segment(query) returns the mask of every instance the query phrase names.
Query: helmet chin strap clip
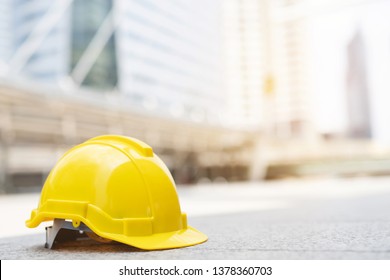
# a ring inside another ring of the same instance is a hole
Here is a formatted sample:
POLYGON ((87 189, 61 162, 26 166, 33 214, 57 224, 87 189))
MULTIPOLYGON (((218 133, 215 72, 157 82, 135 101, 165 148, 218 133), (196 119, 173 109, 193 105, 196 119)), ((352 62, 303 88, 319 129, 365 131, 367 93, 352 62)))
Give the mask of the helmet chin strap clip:
POLYGON ((53 225, 46 228, 46 239, 45 248, 52 249, 55 244, 62 242, 68 241, 72 241, 82 237, 87 237, 86 233, 92 233, 92 231, 84 224, 80 222, 78 227, 73 227, 74 223, 67 221, 63 219, 54 219, 53 225))

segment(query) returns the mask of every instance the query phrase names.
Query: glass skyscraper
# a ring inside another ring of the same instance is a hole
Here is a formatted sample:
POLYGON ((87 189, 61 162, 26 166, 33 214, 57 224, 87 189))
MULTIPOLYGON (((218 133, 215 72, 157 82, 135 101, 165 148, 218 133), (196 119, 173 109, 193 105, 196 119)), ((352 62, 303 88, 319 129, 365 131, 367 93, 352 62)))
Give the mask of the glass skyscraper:
POLYGON ((54 83, 59 81, 68 70, 69 37, 66 34, 69 28, 69 11, 67 8, 67 1, 34 0, 30 1, 22 0, 8 1, 1 0, 0 2, 8 2, 8 12, 7 19, 1 19, 0 21, 6 21, 7 26, 10 33, 8 39, 10 45, 9 56, 6 61, 10 64, 10 71, 15 76, 21 75, 29 77, 34 80, 41 81, 45 83, 54 83))
POLYGON ((118 23, 117 35, 118 59, 119 79, 119 87, 128 97, 141 103, 147 108, 157 107, 176 116, 185 116, 197 121, 212 120, 217 118, 217 113, 224 100, 221 90, 221 64, 219 34, 218 1, 166 1, 135 0, 131 1, 118 1, 117 12, 118 23))
MULTIPOLYGON (((97 31, 109 14, 113 7, 113 0, 94 0, 90 1, 74 0, 72 8, 71 43, 71 70, 75 67, 93 39, 97 31)), ((116 61, 115 32, 112 32, 99 54, 81 83, 84 86, 110 90, 116 86, 118 81, 117 65, 116 61)), ((112 17, 110 24, 112 25, 114 20, 112 17)))
POLYGON ((98 0, 85 1, 79 0, 62 0, 58 1, 40 0, 18 0, 14 1, 0 0, 2 10, 9 10, 8 17, 0 19, 0 36, 7 39, 1 40, 0 51, 0 61, 8 57, 12 73, 47 83, 59 83, 64 80, 74 85, 92 89, 97 92, 119 92, 127 103, 144 110, 173 117, 198 121, 218 122, 225 102, 222 87, 222 77, 220 43, 219 1, 187 1, 169 0, 165 1, 135 0, 124 1, 98 0), (14 34, 8 34, 6 30, 12 30, 14 34))

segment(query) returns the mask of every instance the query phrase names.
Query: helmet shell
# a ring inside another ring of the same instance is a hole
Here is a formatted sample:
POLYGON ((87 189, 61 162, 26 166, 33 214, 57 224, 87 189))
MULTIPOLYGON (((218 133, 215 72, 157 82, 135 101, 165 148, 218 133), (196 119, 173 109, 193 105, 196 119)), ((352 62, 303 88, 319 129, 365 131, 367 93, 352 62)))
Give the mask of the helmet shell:
POLYGON ((32 211, 30 220, 26 221, 27 227, 35 227, 44 221, 52 220, 56 218, 72 220, 76 226, 82 222, 98 235, 105 238, 114 240, 143 249, 160 249, 181 247, 193 245, 207 241, 207 236, 188 226, 186 215, 181 212, 179 200, 174 181, 168 169, 158 156, 154 154, 152 148, 146 144, 134 138, 112 135, 106 135, 91 139, 69 150, 57 163, 50 173, 43 187, 38 207, 32 211))

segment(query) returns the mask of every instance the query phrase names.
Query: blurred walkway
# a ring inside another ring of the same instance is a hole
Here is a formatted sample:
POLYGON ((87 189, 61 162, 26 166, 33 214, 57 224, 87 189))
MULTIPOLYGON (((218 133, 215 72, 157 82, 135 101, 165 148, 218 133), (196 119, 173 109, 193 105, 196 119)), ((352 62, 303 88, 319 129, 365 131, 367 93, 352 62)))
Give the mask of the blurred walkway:
POLYGON ((82 242, 63 245, 57 250, 43 249, 44 239, 43 227, 33 230, 24 228, 24 220, 28 218, 31 208, 35 207, 39 196, 34 194, 0 197, 0 212, 7 225, 1 232, 0 247, 0 259, 36 259, 40 258, 91 259, 99 258, 116 259, 201 259, 205 258, 216 259, 336 259, 390 259, 390 177, 376 178, 338 179, 269 182, 252 184, 246 183, 195 186, 179 188, 182 209, 188 214, 190 224, 209 235, 209 241, 202 245, 176 250, 145 252, 119 244, 111 245, 82 242), (15 236, 29 233, 29 235, 15 236))

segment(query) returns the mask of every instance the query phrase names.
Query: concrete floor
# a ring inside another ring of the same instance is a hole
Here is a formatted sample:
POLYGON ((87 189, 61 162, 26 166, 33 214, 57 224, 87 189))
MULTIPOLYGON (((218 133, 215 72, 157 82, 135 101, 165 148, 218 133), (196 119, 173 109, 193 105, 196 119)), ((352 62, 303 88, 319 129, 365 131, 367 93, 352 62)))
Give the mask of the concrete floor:
POLYGON ((182 208, 188 215, 190 224, 208 235, 209 239, 206 243, 188 248, 158 251, 144 251, 120 244, 103 244, 88 240, 63 244, 53 251, 44 248, 45 237, 42 226, 37 230, 25 229, 23 224, 29 215, 29 210, 38 202, 39 194, 17 195, 0 197, 0 212, 3 219, 9 222, 6 230, 1 229, 0 248, 0 259, 390 259, 390 178, 376 178, 305 180, 294 180, 253 184, 249 183, 209 185, 185 187, 178 187, 182 208))

